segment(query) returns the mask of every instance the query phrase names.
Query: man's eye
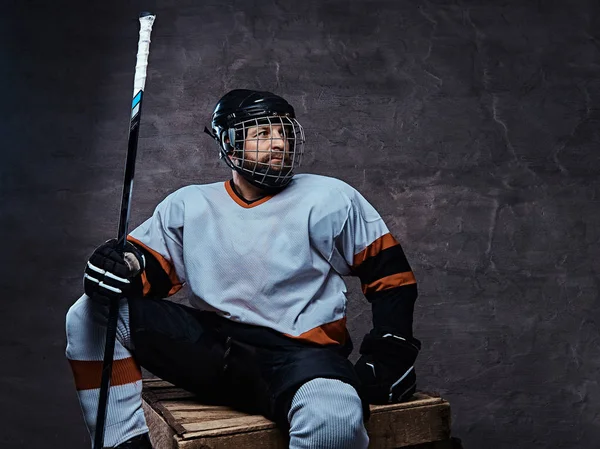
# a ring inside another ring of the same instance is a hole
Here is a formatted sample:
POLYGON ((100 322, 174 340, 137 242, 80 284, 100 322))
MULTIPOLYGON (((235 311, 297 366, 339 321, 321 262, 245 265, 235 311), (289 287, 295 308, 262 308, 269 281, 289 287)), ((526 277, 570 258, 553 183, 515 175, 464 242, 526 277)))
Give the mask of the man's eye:
POLYGON ((258 136, 264 136, 268 134, 269 133, 265 130, 261 131, 258 134, 258 136))

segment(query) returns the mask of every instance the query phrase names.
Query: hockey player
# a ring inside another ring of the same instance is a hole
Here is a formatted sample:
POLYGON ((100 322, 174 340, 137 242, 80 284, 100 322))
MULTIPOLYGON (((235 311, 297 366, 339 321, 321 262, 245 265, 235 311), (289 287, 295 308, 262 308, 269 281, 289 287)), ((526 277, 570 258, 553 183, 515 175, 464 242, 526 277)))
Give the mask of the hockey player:
POLYGON ((404 401, 415 391, 416 378, 413 366, 421 344, 412 335, 413 306, 417 295, 416 281, 402 249, 374 208, 352 186, 331 177, 294 173, 303 153, 304 133, 289 102, 272 93, 237 89, 226 94, 217 104, 212 117, 212 132, 205 129, 217 142, 221 156, 232 169, 231 181, 184 187, 167 196, 156 208, 152 216, 129 234, 125 255, 117 253, 115 239, 100 245, 90 257, 84 276, 84 295, 69 309, 66 320, 67 350, 84 418, 93 440, 109 298, 121 299, 105 435, 106 447, 151 448, 140 399, 142 384, 140 365, 165 380, 195 393, 203 402, 228 405, 244 411, 263 414, 289 433, 289 448, 366 448, 369 440, 363 423, 368 417, 368 405, 404 401), (363 339, 355 366, 347 358, 353 348, 346 327, 346 304, 344 275, 355 275, 361 279, 363 293, 372 304, 373 328, 363 339), (186 283, 191 291, 191 308, 162 300, 178 291, 186 283))

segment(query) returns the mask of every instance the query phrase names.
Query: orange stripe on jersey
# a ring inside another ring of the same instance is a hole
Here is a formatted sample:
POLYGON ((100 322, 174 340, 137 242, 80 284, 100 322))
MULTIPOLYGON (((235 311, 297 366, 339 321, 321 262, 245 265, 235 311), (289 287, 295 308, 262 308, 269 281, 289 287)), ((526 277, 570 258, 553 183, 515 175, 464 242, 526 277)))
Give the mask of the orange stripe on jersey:
POLYGON ((144 270, 141 274, 141 277, 143 285, 143 296, 146 296, 149 292, 151 288, 151 286, 147 278, 146 272, 144 270))
POLYGON ((231 187, 229 181, 226 181, 224 184, 226 190, 230 197, 239 205, 245 208, 252 208, 264 203, 273 197, 273 195, 269 195, 254 202, 248 204, 241 200, 236 194, 231 187))
MULTIPOLYGON (((86 390, 100 388, 101 384, 103 361, 91 361, 69 360, 72 370, 77 390, 86 390)), ((142 379, 142 374, 138 365, 134 359, 130 357, 124 359, 114 360, 113 363, 110 385, 115 386, 136 382, 142 379)))
POLYGON ((362 290, 363 294, 372 293, 389 289, 405 285, 416 284, 416 280, 412 271, 409 272, 397 273, 380 279, 369 284, 362 284, 362 290))
POLYGON ((353 263, 353 268, 357 267, 365 260, 376 255, 380 252, 388 248, 395 246, 399 244, 393 236, 389 232, 374 241, 368 246, 363 250, 354 256, 353 263))
POLYGON ((322 345, 335 344, 343 345, 346 341, 347 336, 346 321, 346 316, 338 320, 328 323, 312 329, 298 336, 294 336, 287 334, 283 334, 288 337, 297 340, 310 343, 314 343, 322 345))
MULTIPOLYGON (((131 241, 143 247, 155 257, 158 261, 162 268, 168 276, 173 286, 168 293, 169 296, 173 295, 182 288, 182 284, 178 278, 173 264, 165 258, 162 255, 146 245, 134 237, 128 236, 127 240, 131 241)), ((150 291, 150 285, 147 278, 143 274, 142 280, 144 284, 144 294, 150 291)))

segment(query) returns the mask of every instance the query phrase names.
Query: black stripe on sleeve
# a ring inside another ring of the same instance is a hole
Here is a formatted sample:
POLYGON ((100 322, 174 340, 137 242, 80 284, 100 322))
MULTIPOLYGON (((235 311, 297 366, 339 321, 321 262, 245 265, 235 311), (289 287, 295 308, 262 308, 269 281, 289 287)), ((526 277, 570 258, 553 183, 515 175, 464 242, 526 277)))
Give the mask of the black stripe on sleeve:
POLYGON ((384 333, 388 332, 407 337, 413 338, 412 329, 413 321, 414 305, 418 295, 417 284, 410 284, 374 293, 367 295, 367 299, 372 303, 373 327, 384 333))
POLYGON ((159 262, 146 248, 136 245, 137 248, 144 254, 146 265, 145 272, 147 279, 151 286, 150 290, 146 296, 147 297, 159 299, 166 298, 173 285, 167 273, 163 269, 159 262))
POLYGON ((362 284, 369 284, 387 276, 399 273, 410 272, 411 268, 402 249, 399 244, 381 251, 373 257, 368 258, 357 267, 353 269, 353 273, 360 278, 362 284))

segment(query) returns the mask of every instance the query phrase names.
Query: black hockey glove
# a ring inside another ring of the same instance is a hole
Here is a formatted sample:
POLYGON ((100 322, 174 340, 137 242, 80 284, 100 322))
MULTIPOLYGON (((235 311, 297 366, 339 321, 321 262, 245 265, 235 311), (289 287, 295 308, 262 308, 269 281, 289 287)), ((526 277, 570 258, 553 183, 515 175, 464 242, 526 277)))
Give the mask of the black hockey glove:
POLYGON ((361 356, 355 365, 355 370, 362 384, 363 392, 368 402, 372 404, 385 404, 405 401, 411 397, 416 389, 416 374, 413 366, 421 346, 420 341, 413 338, 408 339, 388 333, 384 334, 371 331, 363 340, 360 350, 361 356))
POLYGON ((125 252, 121 255, 117 250, 117 239, 112 239, 97 248, 90 257, 85 270, 84 279, 84 291, 90 298, 103 301, 128 297, 138 297, 143 295, 143 284, 141 278, 141 274, 145 266, 145 260, 143 254, 130 242, 126 243, 125 252))

